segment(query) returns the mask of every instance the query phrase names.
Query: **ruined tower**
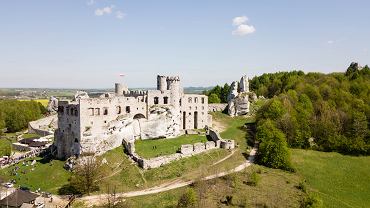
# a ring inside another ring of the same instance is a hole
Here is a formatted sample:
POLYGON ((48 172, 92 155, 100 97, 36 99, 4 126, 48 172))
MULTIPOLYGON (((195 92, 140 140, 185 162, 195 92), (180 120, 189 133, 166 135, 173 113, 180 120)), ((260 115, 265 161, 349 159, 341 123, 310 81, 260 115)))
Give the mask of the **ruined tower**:
POLYGON ((182 92, 181 94, 180 79, 178 76, 174 76, 172 77, 167 77, 166 82, 167 80, 167 90, 170 90, 170 104, 174 106, 177 109, 179 109, 180 105, 180 99, 182 92))
POLYGON ((115 83, 115 93, 117 96, 122 95, 123 95, 123 85, 120 83, 115 83))
POLYGON ((158 90, 162 91, 167 90, 167 76, 158 75, 157 78, 157 90, 158 90))

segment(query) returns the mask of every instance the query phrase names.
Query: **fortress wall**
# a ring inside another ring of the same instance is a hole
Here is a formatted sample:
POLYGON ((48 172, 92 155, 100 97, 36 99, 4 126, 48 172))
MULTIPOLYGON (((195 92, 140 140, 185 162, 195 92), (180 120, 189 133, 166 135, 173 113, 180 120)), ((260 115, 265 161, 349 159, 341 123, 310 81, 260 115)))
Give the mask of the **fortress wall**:
POLYGON ((91 135, 100 134, 105 131, 110 121, 116 120, 118 116, 122 116, 133 117, 138 114, 141 114, 147 117, 147 107, 145 101, 145 97, 116 97, 112 98, 90 99, 80 99, 81 111, 81 125, 82 133, 88 129, 90 129, 91 135))
POLYGON ((208 104, 208 111, 211 112, 221 112, 225 110, 227 108, 228 104, 226 103, 211 103, 213 104, 208 104))

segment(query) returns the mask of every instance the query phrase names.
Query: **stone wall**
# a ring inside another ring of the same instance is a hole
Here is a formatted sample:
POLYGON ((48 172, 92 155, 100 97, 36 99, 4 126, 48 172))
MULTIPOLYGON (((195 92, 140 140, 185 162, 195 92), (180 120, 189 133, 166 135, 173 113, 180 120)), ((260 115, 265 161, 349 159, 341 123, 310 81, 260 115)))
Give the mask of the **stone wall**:
POLYGON ((204 143, 186 144, 182 145, 179 152, 174 154, 156 157, 148 159, 143 158, 135 152, 135 139, 124 139, 123 141, 126 151, 126 153, 130 156, 133 161, 137 162, 139 166, 145 169, 157 168, 161 166, 183 158, 188 157, 208 151, 217 148, 221 148, 230 150, 235 148, 235 144, 234 140, 226 140, 221 138, 218 132, 211 129, 208 131, 209 137, 214 141, 208 141, 204 143))
POLYGON ((58 118, 56 114, 55 114, 38 120, 29 122, 28 127, 28 132, 30 133, 34 133, 39 135, 42 136, 52 135, 54 132, 58 127, 57 122, 58 122, 58 118))
POLYGON ((213 104, 208 104, 208 111, 211 112, 221 112, 225 110, 227 108, 228 104, 226 103, 211 103, 213 104))

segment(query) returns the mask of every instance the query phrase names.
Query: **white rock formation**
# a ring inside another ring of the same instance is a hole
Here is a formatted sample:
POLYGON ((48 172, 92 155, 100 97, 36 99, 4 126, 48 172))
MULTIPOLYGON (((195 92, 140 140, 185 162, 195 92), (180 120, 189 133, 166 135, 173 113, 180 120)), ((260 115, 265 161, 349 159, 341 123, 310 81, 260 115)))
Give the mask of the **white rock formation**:
POLYGON ((180 133, 180 125, 179 123, 180 119, 179 114, 175 114, 173 108, 167 107, 158 106, 154 106, 150 109, 150 113, 148 117, 148 120, 144 119, 140 120, 141 135, 141 139, 162 138, 169 138, 178 136, 180 133))
POLYGON ((74 94, 74 98, 73 101, 77 101, 82 98, 89 98, 89 96, 87 92, 83 91, 77 91, 75 95, 74 94))
POLYGON ((47 108, 48 112, 51 113, 56 113, 58 109, 58 99, 53 96, 51 96, 48 103, 47 108))
POLYGON ((240 83, 236 82, 238 81, 233 82, 231 86, 231 90, 228 96, 228 114, 231 116, 236 116, 245 115, 249 113, 250 103, 250 98, 251 96, 251 100, 255 98, 256 97, 254 93, 249 92, 249 83, 248 78, 247 76, 243 76, 240 81, 240 83), (239 85, 239 93, 238 90, 238 83, 239 85))
POLYGON ((242 77, 239 84, 239 92, 241 93, 245 92, 249 92, 249 84, 248 77, 245 75, 243 76, 242 77))
POLYGON ((237 83, 236 81, 231 84, 231 88, 230 92, 228 96, 228 114, 231 116, 235 116, 236 110, 236 108, 234 100, 238 95, 238 81, 237 83))

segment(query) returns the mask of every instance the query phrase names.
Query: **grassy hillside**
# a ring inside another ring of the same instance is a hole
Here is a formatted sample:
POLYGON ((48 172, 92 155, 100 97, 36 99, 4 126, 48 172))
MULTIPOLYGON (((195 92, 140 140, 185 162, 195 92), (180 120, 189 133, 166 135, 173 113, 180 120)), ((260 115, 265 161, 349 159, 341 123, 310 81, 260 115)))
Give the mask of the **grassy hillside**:
MULTIPOLYGON (((307 195, 297 188, 298 184, 302 180, 298 174, 286 172, 281 170, 271 169, 256 165, 253 165, 244 171, 208 181, 204 182, 197 182, 189 188, 194 189, 197 195, 197 206, 211 208, 215 207, 300 207, 300 202, 307 195), (252 174, 257 174, 258 180, 256 186, 249 184, 252 174), (226 197, 232 198, 228 205, 224 201, 226 197)), ((186 187, 151 195, 129 198, 123 203, 128 207, 158 208, 161 207, 176 207, 180 196, 190 187, 186 187)))
POLYGON ((47 161, 41 158, 37 157, 36 158, 24 160, 26 165, 23 165, 21 161, 19 164, 13 165, 7 168, 0 170, 0 176, 6 180, 16 179, 16 187, 20 186, 24 186, 29 188, 34 191, 39 188, 43 191, 54 193, 58 193, 58 189, 64 185, 68 183, 68 179, 71 173, 63 169, 64 162, 59 160, 47 161), (16 166, 20 169, 16 171, 17 175, 12 174, 16 166), (33 166, 30 165, 33 160, 36 160, 36 164, 33 166))
POLYGON ((345 156, 338 153, 332 153, 304 150, 293 149, 292 152, 293 165, 297 168, 297 172, 302 175, 306 179, 309 186, 309 191, 315 193, 323 200, 325 207, 370 207, 370 157, 363 157, 345 156))

